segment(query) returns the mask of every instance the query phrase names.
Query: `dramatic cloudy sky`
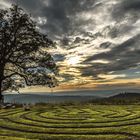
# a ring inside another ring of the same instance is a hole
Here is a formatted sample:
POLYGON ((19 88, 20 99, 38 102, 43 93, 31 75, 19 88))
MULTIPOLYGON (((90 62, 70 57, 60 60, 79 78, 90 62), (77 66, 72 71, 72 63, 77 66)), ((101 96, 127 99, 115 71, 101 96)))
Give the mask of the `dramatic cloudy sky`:
MULTIPOLYGON (((36 21, 41 32, 47 33, 49 37, 55 41, 57 45, 57 49, 51 51, 60 68, 60 77, 59 79, 62 87, 73 88, 91 88, 95 89, 130 88, 140 88, 140 0, 19 0, 19 5, 24 8, 26 12, 31 13, 35 21, 36 21)), ((14 3, 14 0, 0 0, 0 7, 9 7, 11 3, 14 3)))

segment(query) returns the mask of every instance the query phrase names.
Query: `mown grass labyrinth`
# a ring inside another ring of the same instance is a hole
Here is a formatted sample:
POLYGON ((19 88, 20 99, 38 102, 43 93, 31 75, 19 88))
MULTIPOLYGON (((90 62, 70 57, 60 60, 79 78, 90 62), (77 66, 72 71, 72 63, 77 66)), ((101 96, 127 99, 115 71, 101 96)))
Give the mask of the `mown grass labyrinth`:
POLYGON ((11 109, 0 109, 0 140, 32 140, 30 139, 37 140, 140 140, 140 106, 136 105, 132 106, 117 106, 109 105, 111 106, 99 105, 71 105, 67 106, 61 105, 56 105, 54 106, 50 105, 40 106, 42 105, 33 107, 30 111, 25 111, 21 108, 11 109))

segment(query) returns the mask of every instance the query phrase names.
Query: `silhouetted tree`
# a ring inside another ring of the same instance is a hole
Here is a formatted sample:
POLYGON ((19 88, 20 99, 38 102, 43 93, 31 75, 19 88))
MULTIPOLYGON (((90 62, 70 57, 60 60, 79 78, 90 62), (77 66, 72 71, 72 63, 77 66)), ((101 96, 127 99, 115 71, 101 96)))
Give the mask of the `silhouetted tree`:
POLYGON ((55 77, 57 73, 57 67, 52 57, 48 52, 48 50, 53 44, 53 43, 47 36, 40 33, 37 27, 31 17, 24 12, 21 8, 16 5, 12 5, 12 7, 7 10, 0 10, 0 101, 3 102, 3 99, 2 92, 6 90, 11 89, 18 90, 19 85, 20 86, 24 86, 24 82, 27 85, 48 85, 49 87, 53 87, 56 85, 57 81, 55 77))

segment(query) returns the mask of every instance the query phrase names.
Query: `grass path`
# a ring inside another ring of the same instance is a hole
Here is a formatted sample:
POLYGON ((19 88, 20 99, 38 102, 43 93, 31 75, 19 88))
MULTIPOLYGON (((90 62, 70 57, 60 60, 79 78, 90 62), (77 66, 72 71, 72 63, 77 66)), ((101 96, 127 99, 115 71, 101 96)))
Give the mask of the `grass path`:
POLYGON ((0 140, 32 140, 89 140, 129 140, 140 140, 140 106, 137 105, 133 106, 117 106, 109 105, 111 106, 97 105, 74 105, 64 106, 60 105, 54 106, 49 105, 41 106, 42 105, 33 107, 30 111, 25 111, 21 108, 11 109, 0 109, 0 140))

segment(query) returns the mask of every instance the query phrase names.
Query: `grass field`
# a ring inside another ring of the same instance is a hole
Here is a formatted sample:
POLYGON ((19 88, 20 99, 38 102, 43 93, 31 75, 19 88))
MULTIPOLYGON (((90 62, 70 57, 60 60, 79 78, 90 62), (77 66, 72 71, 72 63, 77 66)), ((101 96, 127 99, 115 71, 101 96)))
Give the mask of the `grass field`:
POLYGON ((136 105, 125 106, 109 105, 111 106, 99 105, 93 105, 86 105, 54 105, 56 106, 50 105, 41 105, 35 106, 29 111, 25 111, 21 108, 11 109, 0 109, 0 140, 32 140, 30 139, 37 140, 140 140, 140 106, 136 105))

